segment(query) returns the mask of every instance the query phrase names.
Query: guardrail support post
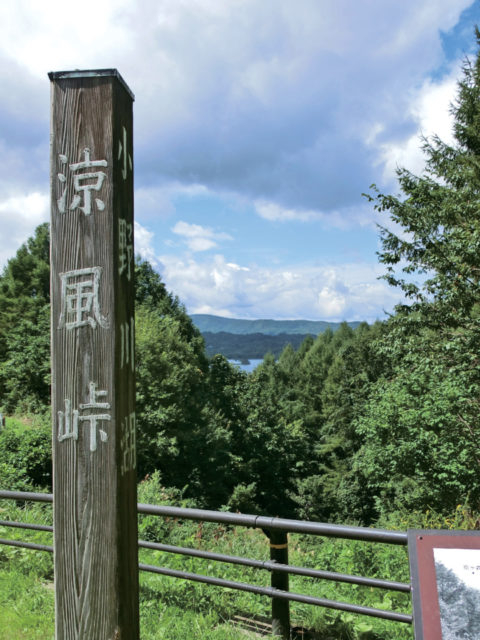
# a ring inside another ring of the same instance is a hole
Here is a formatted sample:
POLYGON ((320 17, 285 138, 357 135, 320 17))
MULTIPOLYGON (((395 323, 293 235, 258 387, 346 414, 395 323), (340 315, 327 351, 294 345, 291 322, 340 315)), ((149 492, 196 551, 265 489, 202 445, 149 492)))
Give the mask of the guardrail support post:
MULTIPOLYGON (((272 635, 279 636, 285 640, 289 640, 290 636, 290 618, 289 601, 283 599, 272 597, 272 635)), ((270 541, 270 560, 280 564, 288 564, 288 535, 286 532, 277 530, 266 531, 270 541)), ((285 572, 280 572, 273 570, 271 574, 271 587, 285 591, 289 591, 289 575, 285 572)))

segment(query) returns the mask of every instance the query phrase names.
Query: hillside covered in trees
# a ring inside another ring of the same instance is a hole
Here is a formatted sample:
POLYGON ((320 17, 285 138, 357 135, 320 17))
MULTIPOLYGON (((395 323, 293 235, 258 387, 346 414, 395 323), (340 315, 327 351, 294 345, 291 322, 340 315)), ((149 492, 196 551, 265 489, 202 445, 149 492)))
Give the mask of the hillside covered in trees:
POLYGON ((210 357, 220 353, 229 359, 238 360, 248 363, 249 359, 263 359, 267 353, 272 353, 277 359, 287 345, 291 345, 294 349, 298 349, 309 334, 287 334, 269 335, 261 333, 243 334, 234 334, 226 332, 210 332, 204 331, 202 333, 205 343, 206 352, 210 357))
MULTIPOLYGON (((449 146, 437 138, 423 142, 427 169, 419 177, 402 168, 397 172, 401 196, 382 195, 373 187, 367 198, 385 217, 379 259, 386 269, 385 280, 405 293, 406 300, 386 322, 352 328, 344 322, 337 331, 306 337, 296 349, 287 345, 278 357, 268 356, 251 375, 232 367, 223 355, 207 356, 204 340, 178 299, 169 292, 148 262, 136 262, 136 317, 138 449, 138 479, 159 470, 163 486, 174 488, 200 506, 331 521, 369 524, 405 513, 432 509, 446 515, 462 503, 477 512, 480 493, 480 60, 465 64, 455 106, 455 145, 449 146)), ((43 224, 7 265, 0 278, 0 405, 6 414, 49 414, 49 301, 48 226, 43 224)), ((49 428, 30 434, 36 453, 22 439, 6 432, 0 434, 0 479, 5 488, 49 485, 49 428)))
MULTIPOLYGON (((248 362, 249 359, 261 359, 268 353, 272 353, 277 359, 285 347, 290 344, 294 349, 298 349, 304 340, 309 336, 315 337, 327 330, 335 331, 340 328, 341 323, 319 321, 297 320, 290 320, 284 321, 263 319, 259 320, 238 319, 202 314, 192 314, 191 319, 204 338, 207 355, 212 356, 219 353, 230 359, 248 362)), ((356 329, 361 322, 351 322, 347 325, 356 329)))
MULTIPOLYGON (((254 320, 230 318, 206 314, 192 314, 191 317, 195 325, 202 332, 216 333, 223 332, 240 335, 248 335, 256 333, 273 336, 276 335, 317 335, 329 329, 333 331, 337 330, 341 323, 335 322, 300 320, 280 320, 264 319, 254 320)), ((347 323, 353 328, 359 327, 360 322, 356 321, 347 323)))

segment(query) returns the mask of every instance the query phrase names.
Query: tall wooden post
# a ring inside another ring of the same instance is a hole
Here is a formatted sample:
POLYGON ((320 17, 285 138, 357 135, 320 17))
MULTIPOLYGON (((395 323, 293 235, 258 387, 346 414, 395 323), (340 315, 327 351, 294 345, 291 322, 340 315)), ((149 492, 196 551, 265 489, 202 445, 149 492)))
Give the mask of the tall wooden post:
POLYGON ((53 425, 56 640, 139 640, 134 363, 134 301, 132 115, 133 95, 116 70, 50 72, 52 92, 51 149, 51 284, 52 318, 52 407, 53 425))

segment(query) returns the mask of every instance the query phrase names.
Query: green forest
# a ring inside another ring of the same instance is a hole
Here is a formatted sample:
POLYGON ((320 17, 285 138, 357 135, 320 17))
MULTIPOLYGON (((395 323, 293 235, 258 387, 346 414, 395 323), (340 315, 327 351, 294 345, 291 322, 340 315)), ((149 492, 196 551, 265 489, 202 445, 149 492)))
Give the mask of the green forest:
MULTIPOLYGON (((480 58, 466 62, 453 106, 455 143, 452 147, 436 137, 422 142, 427 167, 421 176, 402 168, 398 169, 398 195, 382 194, 373 184, 365 197, 384 216, 378 259, 385 268, 384 279, 404 294, 404 300, 385 321, 353 328, 344 322, 337 331, 306 337, 297 349, 288 344, 277 358, 268 354, 254 372, 246 375, 220 355, 207 356, 205 342, 178 298, 167 290, 160 277, 146 260, 136 260, 136 364, 139 483, 154 477, 161 493, 181 503, 201 507, 341 523, 401 528, 427 525, 480 527, 480 58)), ((0 433, 0 488, 51 490, 51 458, 49 332, 49 228, 44 223, 7 264, 0 278, 0 405, 8 424, 0 433), (34 427, 18 429, 18 418, 34 427), (9 416, 16 416, 15 427, 9 427, 9 416)))
POLYGON ((211 357, 220 353, 229 359, 238 360, 247 365, 250 359, 263 359, 268 352, 278 358, 286 346, 290 345, 296 350, 298 349, 309 334, 287 334, 269 335, 260 333, 244 334, 236 334, 225 332, 214 332, 202 331, 202 336, 205 342, 206 354, 211 357))
MULTIPOLYGON (((334 331, 339 328, 340 323, 336 322, 301 320, 280 320, 262 319, 254 320, 229 318, 205 314, 192 314, 191 317, 194 323, 200 330, 202 334, 206 332, 213 333, 225 332, 230 334, 245 335, 257 333, 273 336, 283 334, 293 335, 304 334, 317 335, 330 328, 334 331)), ((356 321, 347 323, 354 328, 358 327, 360 322, 356 321)))
MULTIPOLYGON (((334 332, 340 327, 342 323, 319 321, 295 320, 284 321, 263 319, 253 320, 227 318, 205 314, 191 314, 191 320, 200 331, 205 341, 206 354, 210 357, 219 353, 230 359, 239 360, 247 365, 250 359, 263 359, 266 353, 272 353, 277 359, 285 347, 290 344, 296 351, 308 336, 315 336, 329 329, 334 332)), ((347 323, 352 328, 357 328, 361 323, 357 321, 347 323)))

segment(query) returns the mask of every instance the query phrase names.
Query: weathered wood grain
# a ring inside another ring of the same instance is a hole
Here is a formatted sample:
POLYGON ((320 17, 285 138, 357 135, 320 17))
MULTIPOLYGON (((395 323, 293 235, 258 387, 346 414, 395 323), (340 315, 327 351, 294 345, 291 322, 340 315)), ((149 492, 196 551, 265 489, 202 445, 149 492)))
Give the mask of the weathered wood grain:
POLYGON ((50 73, 52 92, 51 127, 51 224, 52 386, 56 620, 56 640, 130 640, 139 638, 135 430, 133 246, 133 205, 132 96, 114 70, 103 72, 50 73))

